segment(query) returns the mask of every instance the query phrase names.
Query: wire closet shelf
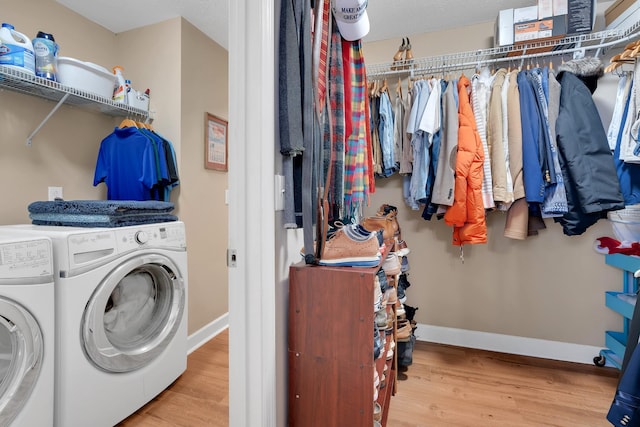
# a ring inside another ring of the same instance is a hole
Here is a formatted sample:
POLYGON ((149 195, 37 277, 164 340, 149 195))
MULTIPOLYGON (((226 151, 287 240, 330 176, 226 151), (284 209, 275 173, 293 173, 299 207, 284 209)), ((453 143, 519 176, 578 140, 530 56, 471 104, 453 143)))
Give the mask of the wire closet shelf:
POLYGON ((45 118, 27 138, 26 143, 31 146, 33 138, 58 109, 64 104, 70 105, 116 117, 132 117, 147 122, 153 119, 149 110, 143 110, 119 103, 91 92, 80 90, 22 71, 18 69, 0 65, 0 89, 5 89, 42 98, 56 102, 56 104, 45 118))
POLYGON ((413 77, 450 71, 474 69, 493 64, 510 64, 521 67, 526 60, 545 57, 573 55, 574 59, 585 55, 586 51, 597 51, 595 55, 600 55, 606 49, 619 46, 639 37, 640 21, 622 29, 618 28, 555 39, 523 42, 507 46, 428 57, 385 63, 368 65, 366 69, 367 77, 371 79, 378 79, 395 76, 404 77, 408 76, 413 77))
POLYGON ((65 103, 70 105, 81 106, 88 109, 92 109, 99 112, 116 117, 131 116, 144 120, 149 117, 149 112, 123 104, 117 103, 112 100, 87 91, 80 90, 55 82, 12 68, 0 65, 0 88, 8 89, 58 102, 66 95, 65 103))

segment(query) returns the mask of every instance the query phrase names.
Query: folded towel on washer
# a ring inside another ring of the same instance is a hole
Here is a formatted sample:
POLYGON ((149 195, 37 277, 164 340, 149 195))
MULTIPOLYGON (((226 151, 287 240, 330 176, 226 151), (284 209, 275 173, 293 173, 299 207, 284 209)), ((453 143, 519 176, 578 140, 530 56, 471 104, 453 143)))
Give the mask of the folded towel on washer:
POLYGON ((86 214, 97 214, 113 216, 120 216, 138 213, 154 213, 158 214, 171 212, 174 208, 174 204, 170 202, 156 201, 151 200, 147 201, 125 200, 73 200, 69 201, 59 200, 53 201, 37 201, 32 203, 27 207, 30 214, 51 213, 76 214, 88 215, 86 214))
POLYGON ((37 225, 60 226, 89 227, 121 227, 135 225, 169 222, 178 220, 177 216, 169 214, 149 213, 142 213, 111 215, 87 214, 41 213, 33 213, 29 215, 32 220, 32 224, 37 225))

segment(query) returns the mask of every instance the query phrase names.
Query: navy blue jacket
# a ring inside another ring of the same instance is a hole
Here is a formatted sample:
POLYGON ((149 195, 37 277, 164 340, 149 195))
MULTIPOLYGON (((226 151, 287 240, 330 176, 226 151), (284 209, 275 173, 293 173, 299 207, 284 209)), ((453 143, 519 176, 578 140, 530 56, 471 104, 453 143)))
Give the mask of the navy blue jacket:
POLYGON ((606 133, 589 89, 582 80, 572 73, 564 71, 559 73, 557 79, 561 86, 559 117, 556 122, 557 140, 560 163, 567 192, 568 213, 555 221, 561 224, 565 235, 580 235, 601 218, 605 218, 608 211, 624 209, 624 203, 612 154, 609 147, 606 133))

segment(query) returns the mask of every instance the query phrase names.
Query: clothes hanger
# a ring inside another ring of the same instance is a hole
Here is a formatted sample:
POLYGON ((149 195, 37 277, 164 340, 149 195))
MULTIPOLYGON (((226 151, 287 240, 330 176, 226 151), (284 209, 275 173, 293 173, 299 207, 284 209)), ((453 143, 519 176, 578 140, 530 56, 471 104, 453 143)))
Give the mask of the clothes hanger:
POLYGON ((389 93, 388 92, 388 87, 387 80, 386 77, 383 81, 382 85, 379 89, 378 93, 381 94, 385 92, 389 93))
POLYGON ((126 118, 120 123, 119 128, 133 127, 138 128, 139 128, 138 123, 133 120, 129 118, 126 118))

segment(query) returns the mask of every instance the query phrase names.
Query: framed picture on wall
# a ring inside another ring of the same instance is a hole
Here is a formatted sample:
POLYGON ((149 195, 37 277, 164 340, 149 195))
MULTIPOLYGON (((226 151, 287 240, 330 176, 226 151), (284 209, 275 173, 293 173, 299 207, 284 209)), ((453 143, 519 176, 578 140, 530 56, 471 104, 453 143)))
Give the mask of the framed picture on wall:
POLYGON ((227 162, 228 156, 227 152, 228 148, 228 140, 227 133, 228 123, 226 120, 206 112, 205 123, 205 168, 220 171, 227 171, 228 167, 227 162))

